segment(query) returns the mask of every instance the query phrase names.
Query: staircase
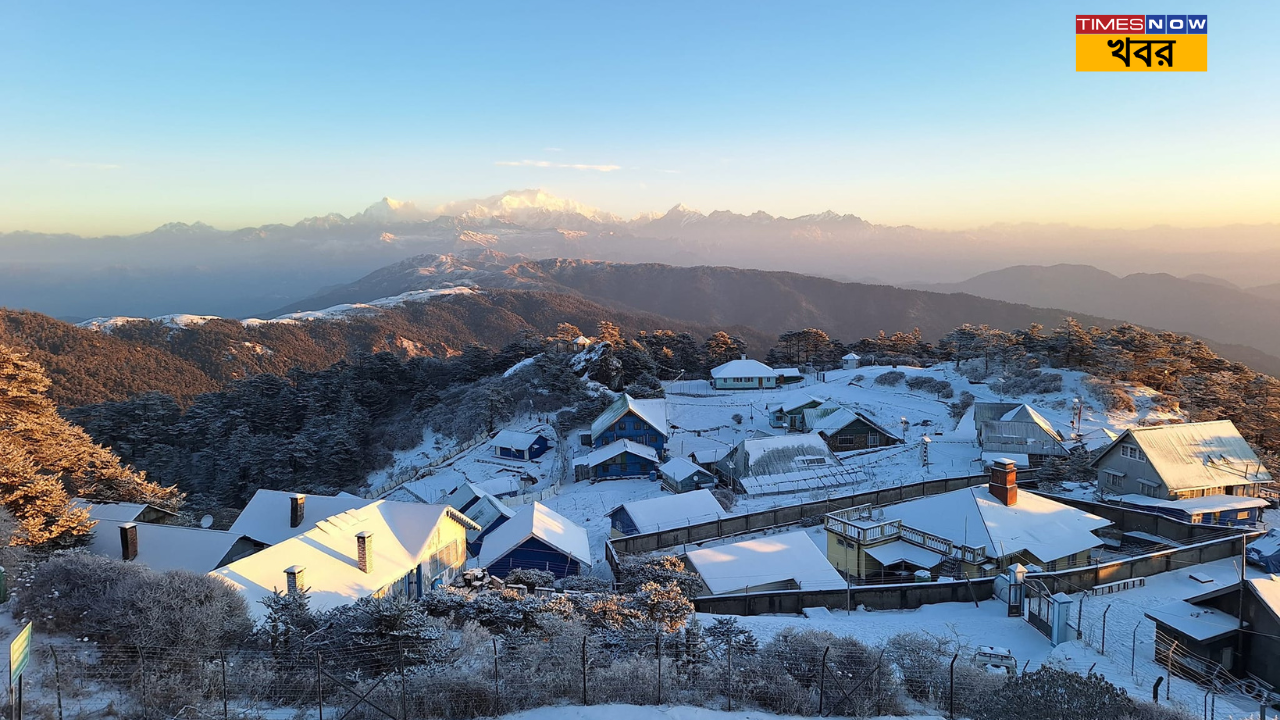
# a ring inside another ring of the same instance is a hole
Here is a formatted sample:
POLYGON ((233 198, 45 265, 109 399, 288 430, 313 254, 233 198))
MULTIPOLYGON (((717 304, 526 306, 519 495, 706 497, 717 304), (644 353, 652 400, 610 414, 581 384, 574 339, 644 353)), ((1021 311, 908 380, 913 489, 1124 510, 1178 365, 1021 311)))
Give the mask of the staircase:
POLYGON ((960 561, 955 555, 950 555, 945 557, 937 567, 939 577, 949 577, 958 579, 962 577, 962 570, 960 561))

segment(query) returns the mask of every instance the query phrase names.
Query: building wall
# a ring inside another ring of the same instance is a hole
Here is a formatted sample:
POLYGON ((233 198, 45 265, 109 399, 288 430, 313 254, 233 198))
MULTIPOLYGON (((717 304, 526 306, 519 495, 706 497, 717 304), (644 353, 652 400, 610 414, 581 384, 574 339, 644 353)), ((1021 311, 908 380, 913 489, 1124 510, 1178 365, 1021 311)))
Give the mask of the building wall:
MULTIPOLYGON (((1137 494, 1158 497, 1162 499, 1174 499, 1152 465, 1145 460, 1139 460, 1123 457, 1120 445, 1115 445, 1096 461, 1097 481, 1104 492, 1115 494, 1137 494), (1139 478, 1154 481, 1160 484, 1159 492, 1154 496, 1149 489, 1144 491, 1144 486, 1138 482, 1139 478), (1108 469, 1124 473, 1124 477, 1114 481, 1110 481, 1106 472, 1108 469)), ((1125 442, 1133 447, 1138 448, 1137 444, 1125 442)))
POLYGON ((887 435, 879 430, 872 427, 862 420, 856 420, 845 427, 825 438, 830 449, 834 452, 850 451, 870 448, 869 436, 874 433, 879 437, 877 448, 902 443, 900 439, 887 435))
POLYGON ((544 543, 536 538, 529 538, 523 543, 496 560, 486 568, 493 576, 504 577, 513 570, 518 568, 544 570, 552 573, 558 578, 579 574, 581 569, 578 561, 544 543))
POLYGON ((605 479, 625 477, 645 476, 657 469, 657 464, 645 458, 636 456, 628 452, 624 452, 617 457, 592 468, 592 477, 596 479, 605 479))
POLYGON ((647 422, 633 413, 629 412, 602 432, 593 441, 593 447, 597 449, 616 441, 624 439, 639 443, 655 449, 658 453, 659 457, 663 456, 666 438, 647 422))
POLYGON ((713 379, 713 387, 718 390, 770 389, 777 387, 777 379, 775 375, 770 377, 748 378, 719 378, 713 379))
POLYGON ((663 486, 675 493, 681 493, 690 492, 698 489, 715 487, 716 482, 716 478, 708 472, 697 472, 684 479, 677 480, 665 474, 662 474, 663 486))

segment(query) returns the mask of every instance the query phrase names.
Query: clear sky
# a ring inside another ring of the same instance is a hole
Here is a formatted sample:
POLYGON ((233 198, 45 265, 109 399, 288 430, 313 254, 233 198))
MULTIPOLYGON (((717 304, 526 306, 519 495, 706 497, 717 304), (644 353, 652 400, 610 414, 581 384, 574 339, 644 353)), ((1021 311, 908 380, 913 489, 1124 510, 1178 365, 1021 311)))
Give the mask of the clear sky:
POLYGON ((793 215, 831 209, 883 223, 959 229, 995 222, 1067 222, 1090 226, 1207 225, 1280 221, 1280 2, 1196 2, 1192 4, 1065 2, 877 2, 473 3, 245 2, 8 0, 0 4, 0 231, 136 232, 173 220, 235 227, 357 211, 385 195, 430 204, 534 186, 624 215, 673 206, 793 215), (1074 73, 1075 13, 1208 13, 1209 73, 1074 73))

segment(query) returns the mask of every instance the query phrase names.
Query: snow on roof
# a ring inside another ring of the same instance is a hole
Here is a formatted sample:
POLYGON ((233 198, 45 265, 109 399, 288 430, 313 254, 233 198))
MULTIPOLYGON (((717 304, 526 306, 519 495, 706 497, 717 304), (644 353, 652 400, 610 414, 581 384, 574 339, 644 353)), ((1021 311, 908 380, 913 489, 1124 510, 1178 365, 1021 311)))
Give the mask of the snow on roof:
POLYGON ((625 393, 618 397, 591 425, 591 435, 593 439, 597 437, 626 414, 630 412, 642 419, 665 437, 669 435, 665 400, 659 399, 637 400, 625 393))
POLYGON ((1197 606, 1183 600, 1178 600, 1157 607, 1144 613, 1146 617, 1160 622, 1200 642, 1204 642, 1216 639, 1238 630, 1240 623, 1238 619, 1224 612, 1212 608, 1197 606))
POLYGON ((889 431, 861 412, 842 406, 837 406, 833 409, 824 404, 820 407, 804 411, 806 425, 811 431, 829 434, 838 432, 854 422, 860 420, 883 435, 895 439, 900 439, 898 435, 889 431), (813 420, 810 425, 811 412, 813 420))
POLYGON ((854 352, 850 352, 842 357, 843 360, 856 360, 860 359, 860 355, 854 352))
POLYGON ((812 404, 820 405, 827 400, 809 395, 800 395, 768 408, 771 411, 789 413, 799 409, 807 405, 812 404))
POLYGON ((760 586, 792 580, 803 590, 845 589, 847 583, 830 564, 825 556, 804 531, 797 531, 691 551, 685 556, 713 595, 746 591, 752 586, 760 586))
POLYGON ((625 511, 640 533, 654 532, 718 519, 724 515, 722 507, 709 490, 702 489, 690 492, 624 503, 608 513, 608 517, 619 511, 625 511))
POLYGON ((539 502, 535 502, 519 510, 514 517, 501 525, 486 537, 478 559, 480 567, 487 567, 498 560, 530 538, 535 538, 577 560, 580 564, 589 566, 591 562, 590 544, 586 530, 539 502))
POLYGON ((656 451, 651 447, 629 440, 624 439, 615 441, 591 452, 587 455, 585 464, 594 467, 615 457, 625 452, 641 457, 656 463, 659 459, 656 451))
POLYGON ((1167 425, 1129 429, 1094 461, 1094 465, 1130 437, 1138 445, 1167 488, 1172 491, 1240 485, 1255 482, 1271 482, 1272 476, 1229 420, 1167 425))
POLYGON ((475 484, 468 482, 457 487, 446 496, 445 501, 452 507, 465 515, 482 528, 486 528, 500 517, 511 518, 516 512, 492 494, 475 484))
POLYGON ((1061 439, 1061 435, 1057 430, 1053 428, 1052 424, 1031 406, 1022 404, 1002 415, 1000 419, 1005 422, 1026 422, 1034 424, 1038 426, 1048 434, 1061 439))
POLYGON ((504 448, 527 450, 542 436, 536 433, 528 433, 504 429, 496 434, 489 442, 489 446, 504 448))
POLYGON ((1248 580, 1252 589, 1263 603, 1268 607, 1272 614, 1280 618, 1280 578, 1273 574, 1263 578, 1252 578, 1248 580))
POLYGON ((741 441, 725 459, 731 462, 734 477, 739 479, 745 476, 784 473, 797 469, 795 462, 798 457, 824 458, 831 467, 840 464, 825 442, 817 433, 790 433, 781 435, 751 438, 741 441))
POLYGON ((777 377, 778 372, 760 361, 749 359, 739 359, 727 362, 712 369, 710 373, 713 378, 744 378, 777 377))
POLYGON ((104 521, 129 522, 136 521, 148 507, 146 504, 134 503, 99 502, 86 500, 81 498, 72 498, 72 507, 87 510, 93 519, 104 521))
POLYGON ((684 458, 678 457, 674 457, 669 460, 658 467, 659 472, 675 481, 681 481, 699 473, 708 474, 706 470, 690 461, 684 458))
POLYGON ((302 524, 298 527, 290 527, 291 507, 291 497, 300 494, 274 490, 259 489, 231 526, 229 532, 245 535, 265 544, 273 545, 309 530, 328 517, 371 504, 375 501, 346 494, 331 496, 301 494, 304 499, 304 515, 302 524))
POLYGON ((1046 563, 1102 544, 1092 531, 1112 524, 1105 519, 1031 492, 1018 492, 1016 504, 1008 507, 990 494, 987 484, 909 501, 884 508, 885 518, 900 520, 910 527, 946 538, 954 543, 985 548, 990 557, 1002 557, 1025 550, 1046 563))
POLYGON ((774 371, 778 377, 803 377, 803 373, 797 368, 775 368, 774 371))
POLYGON ((706 448, 697 450, 692 453, 695 462, 700 463, 715 463, 724 457, 732 448, 726 447, 717 447, 713 448, 706 448))
POLYGON ((1161 499, 1137 494, 1126 494, 1116 498, 1123 503, 1139 506, 1175 509, 1191 514, 1215 513, 1227 511, 1268 507, 1268 502, 1260 498, 1246 496, 1214 495, 1178 500, 1161 499))
MULTIPOLYGON (((235 545, 244 536, 233 532, 169 525, 137 522, 137 555, 134 561, 157 571, 184 570, 199 573, 207 573, 219 567, 235 545)), ((87 548, 93 554, 119 559, 123 558, 119 527, 133 520, 111 520, 95 517, 98 522, 93 529, 87 548)))
POLYGON ((403 577, 440 549, 432 537, 441 523, 456 522, 469 530, 477 528, 474 523, 449 506, 379 500, 322 519, 305 532, 216 570, 212 574, 225 580, 243 594, 255 619, 261 619, 267 611, 260 600, 286 588, 286 569, 295 566, 305 568, 301 584, 309 589, 310 605, 315 610, 327 610, 375 593, 403 577), (369 573, 359 570, 356 535, 362 531, 372 534, 372 554, 369 573))
POLYGON ((991 464, 998 463, 1003 460, 1007 460, 1011 461, 1019 468, 1031 468, 1029 455, 1025 453, 987 452, 981 452, 981 458, 984 466, 990 466, 991 464))
POLYGON ((865 551, 883 565, 891 565, 896 563, 905 562, 920 568, 931 569, 944 560, 942 555, 910 543, 898 540, 886 544, 868 547, 865 551))

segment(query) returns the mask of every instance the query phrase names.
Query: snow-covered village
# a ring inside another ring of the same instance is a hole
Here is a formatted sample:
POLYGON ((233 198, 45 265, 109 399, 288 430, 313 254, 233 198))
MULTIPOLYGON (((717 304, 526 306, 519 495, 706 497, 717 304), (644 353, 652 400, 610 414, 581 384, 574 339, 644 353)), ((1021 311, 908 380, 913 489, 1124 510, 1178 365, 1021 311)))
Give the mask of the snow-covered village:
POLYGON ((722 332, 686 360, 687 336, 625 338, 607 321, 591 337, 564 323, 553 337, 522 340, 520 353, 489 356, 487 374, 451 398, 459 407, 424 424, 420 441, 397 451, 353 493, 259 487, 229 516, 196 520, 162 502, 71 499, 88 521, 83 541, 10 578, 11 633, 35 626, 24 703, 81 718, 106 705, 137 717, 375 717, 474 717, 569 703, 585 719, 592 705, 692 705, 708 720, 743 712, 812 715, 984 718, 1039 717, 1023 709, 1068 692, 1086 707, 1128 707, 1132 717, 1256 718, 1280 700, 1280 540, 1277 484, 1233 421, 1193 419, 1186 408, 1205 399, 1136 380, 1155 367, 1177 366, 1191 379, 1199 350, 1143 336, 1130 368, 1116 373, 1097 351, 1137 330, 1085 331, 1077 325, 1013 334, 965 325, 932 345, 909 333, 841 345, 813 328, 782 335, 766 363, 741 354, 740 342, 722 332), (250 648, 220 646, 226 634, 259 638, 250 648), (197 575, 215 583, 192 596, 197 575), (188 601, 200 616, 179 620, 188 601))

